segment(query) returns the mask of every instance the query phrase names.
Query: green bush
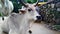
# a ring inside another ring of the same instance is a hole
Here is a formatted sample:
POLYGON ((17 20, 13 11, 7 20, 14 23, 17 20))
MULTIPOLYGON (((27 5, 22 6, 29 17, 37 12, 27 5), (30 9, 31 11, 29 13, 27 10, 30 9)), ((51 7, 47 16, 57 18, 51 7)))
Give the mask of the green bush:
POLYGON ((1 17, 1 12, 0 15, 1 17))
POLYGON ((60 25, 54 25, 54 27, 56 30, 60 30, 60 25))
POLYGON ((25 2, 30 3, 32 4, 37 2, 37 0, 25 0, 25 2))

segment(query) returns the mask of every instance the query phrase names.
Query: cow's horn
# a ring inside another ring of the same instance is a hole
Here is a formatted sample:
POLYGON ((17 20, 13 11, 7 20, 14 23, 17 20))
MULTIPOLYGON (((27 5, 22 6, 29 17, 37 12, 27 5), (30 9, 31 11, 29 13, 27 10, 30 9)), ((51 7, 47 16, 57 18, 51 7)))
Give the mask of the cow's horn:
POLYGON ((20 1, 20 3, 26 7, 28 7, 28 5, 27 5, 21 0, 20 1))
POLYGON ((35 5, 36 7, 39 1, 37 0, 37 3, 36 1, 35 5))

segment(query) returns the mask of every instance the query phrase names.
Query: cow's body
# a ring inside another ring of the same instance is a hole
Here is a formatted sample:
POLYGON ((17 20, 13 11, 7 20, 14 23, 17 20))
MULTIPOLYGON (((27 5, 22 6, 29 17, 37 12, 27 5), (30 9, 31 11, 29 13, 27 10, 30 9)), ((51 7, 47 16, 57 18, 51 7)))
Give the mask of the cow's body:
POLYGON ((10 34, 26 34, 27 31, 29 27, 30 23, 28 15, 28 13, 24 14, 21 14, 23 15, 17 14, 13 14, 6 19, 3 23, 1 29, 2 27, 2 31, 8 32, 10 34))

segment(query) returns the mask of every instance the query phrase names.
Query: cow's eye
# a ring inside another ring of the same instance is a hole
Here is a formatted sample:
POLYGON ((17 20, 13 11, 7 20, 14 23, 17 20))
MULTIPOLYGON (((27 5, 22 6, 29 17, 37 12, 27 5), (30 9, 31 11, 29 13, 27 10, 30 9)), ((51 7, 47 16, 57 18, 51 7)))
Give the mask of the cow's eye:
POLYGON ((28 9, 29 12, 33 10, 32 9, 28 9))

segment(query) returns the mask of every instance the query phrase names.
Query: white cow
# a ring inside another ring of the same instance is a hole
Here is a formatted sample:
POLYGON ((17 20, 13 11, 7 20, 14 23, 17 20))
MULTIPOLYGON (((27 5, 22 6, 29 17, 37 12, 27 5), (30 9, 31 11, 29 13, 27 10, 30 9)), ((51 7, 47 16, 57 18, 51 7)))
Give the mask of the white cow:
POLYGON ((0 33, 1 34, 2 34, 3 31, 8 32, 8 34, 27 34, 27 30, 29 29, 30 24, 30 20, 31 14, 30 16, 31 13, 27 11, 25 10, 27 9, 23 9, 19 10, 22 11, 18 13, 20 14, 13 13, 9 16, 8 17, 8 18, 4 20, 1 26, 0 33))
POLYGON ((28 34, 26 33, 28 29, 29 29, 30 21, 32 19, 36 20, 36 16, 39 16, 39 14, 37 12, 36 9, 35 9, 36 7, 35 7, 35 4, 28 4, 20 10, 19 10, 20 12, 18 14, 14 13, 9 16, 6 20, 3 21, 3 24, 1 25, 1 29, 0 32, 2 34, 3 31, 8 32, 8 34, 28 34), (28 5, 28 6, 27 6, 28 5))
POLYGON ((13 6, 12 2, 8 0, 0 0, 0 12, 2 16, 4 15, 8 15, 12 13, 10 12, 12 12, 14 7, 13 6))

